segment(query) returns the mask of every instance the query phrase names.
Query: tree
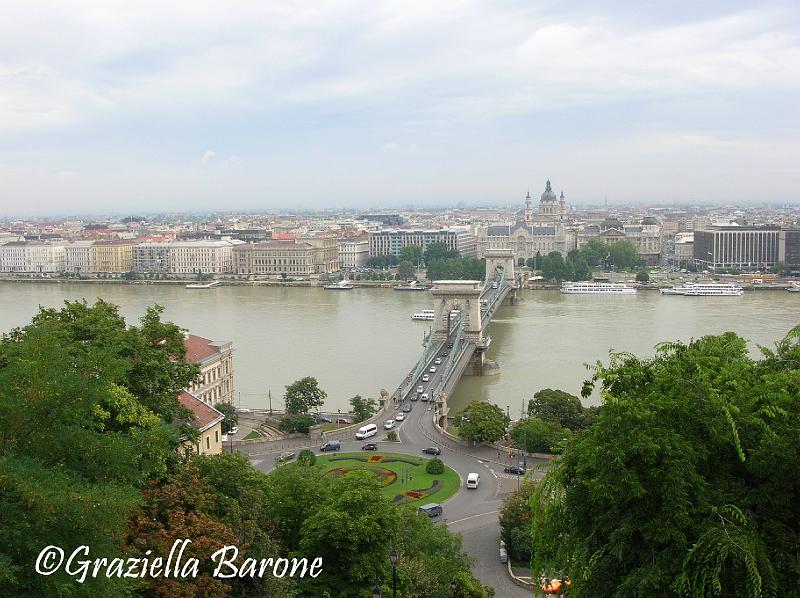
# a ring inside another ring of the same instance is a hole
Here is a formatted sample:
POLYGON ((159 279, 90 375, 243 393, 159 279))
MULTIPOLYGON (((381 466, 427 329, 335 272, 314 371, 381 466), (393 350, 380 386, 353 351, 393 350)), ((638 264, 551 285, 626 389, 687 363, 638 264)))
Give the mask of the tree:
POLYGON ((432 458, 427 462, 426 467, 426 472, 430 474, 435 475, 442 474, 445 469, 444 463, 438 458, 432 458))
POLYGON ((640 270, 636 275, 636 281, 642 283, 649 282, 650 278, 650 277, 649 273, 645 270, 640 270))
POLYGON ((364 399, 359 394, 350 399, 351 410, 355 422, 360 422, 369 418, 377 412, 378 405, 376 401, 370 398, 364 399))
POLYGON ((499 519, 501 530, 501 537, 505 543, 509 554, 514 561, 528 563, 531 558, 531 514, 530 503, 536 487, 536 482, 530 479, 525 479, 519 489, 505 499, 500 509, 499 519))
POLYGON ((589 428, 577 435, 540 485, 532 501, 533 577, 563 571, 570 575, 575 596, 740 596, 799 596, 800 562, 796 548, 800 525, 796 507, 800 502, 800 402, 800 325, 772 350, 762 349, 762 360, 750 358, 746 341, 731 333, 703 338, 687 343, 662 343, 651 360, 614 352, 609 365, 598 364, 584 394, 600 383, 606 401, 589 428))
POLYGON ((411 266, 418 266, 422 260, 423 250, 421 246, 417 245, 408 245, 401 248, 399 257, 401 265, 405 260, 413 265, 411 266))
POLYGON ((380 269, 385 269, 388 265, 388 261, 387 256, 383 255, 379 255, 368 258, 367 262, 367 266, 371 268, 380 269))
POLYGON ((327 395, 324 391, 320 389, 316 378, 312 377, 305 377, 287 386, 284 396, 284 402, 287 414, 303 414, 308 413, 313 407, 319 407, 323 405, 327 395))
POLYGON ((541 264, 540 266, 543 277, 549 280, 564 280, 568 278, 571 272, 563 257, 559 252, 553 251, 540 260, 541 264))
POLYGON ((633 267, 640 261, 638 255, 635 245, 629 241, 617 241, 609 246, 609 251, 611 255, 611 259, 614 266, 619 269, 628 269, 633 267))
POLYGON ((307 434, 315 422, 314 418, 310 415, 306 414, 297 414, 293 415, 285 415, 281 420, 279 424, 279 430, 288 433, 300 433, 307 434))
POLYGON ((415 277, 415 268, 412 262, 408 261, 401 261, 398 267, 397 280, 409 280, 415 277))
POLYGON ((548 389, 537 391, 533 398, 529 400, 527 410, 528 415, 556 424, 560 427, 565 427, 575 431, 581 428, 584 410, 581 402, 578 397, 560 390, 548 389))
POLYGON ((225 416, 225 418, 221 424, 223 434, 228 434, 233 427, 238 425, 238 415, 234 406, 229 403, 218 403, 213 406, 225 416))
POLYGON ((493 404, 481 401, 472 401, 463 413, 468 420, 467 424, 461 426, 459 432, 461 437, 476 443, 487 442, 493 442, 501 438, 505 435, 510 419, 502 409, 493 404))
POLYGON ((545 421, 536 417, 528 417, 518 422, 510 432, 515 446, 524 448, 527 452, 560 453, 565 440, 569 440, 571 436, 570 430, 550 421, 545 421))
POLYGON ((308 449, 304 449, 299 452, 297 459, 297 462, 301 465, 307 465, 312 466, 316 464, 316 456, 312 450, 308 449))
POLYGON ((429 266, 436 261, 450 259, 459 257, 459 253, 455 251, 451 251, 448 247, 446 243, 441 242, 431 243, 427 245, 424 251, 424 263, 429 266))

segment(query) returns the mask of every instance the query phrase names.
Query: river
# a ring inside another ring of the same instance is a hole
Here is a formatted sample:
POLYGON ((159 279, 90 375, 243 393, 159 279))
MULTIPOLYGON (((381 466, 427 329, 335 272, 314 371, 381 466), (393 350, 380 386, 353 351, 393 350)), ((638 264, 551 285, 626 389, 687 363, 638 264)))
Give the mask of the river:
MULTIPOLYGON (((267 407, 267 391, 271 391, 274 408, 281 408, 284 387, 302 376, 315 376, 328 394, 325 410, 347 410, 349 398, 356 394, 377 397, 382 387, 392 392, 413 366, 422 349, 421 340, 431 323, 410 321, 411 313, 431 307, 430 295, 423 292, 396 292, 390 289, 356 289, 349 291, 327 291, 317 288, 224 286, 203 290, 189 290, 180 285, 127 285, 123 284, 6 282, 0 282, 0 331, 27 324, 40 306, 57 307, 66 299, 104 299, 119 305, 122 315, 133 324, 153 302, 165 307, 164 317, 202 337, 233 341, 237 399, 241 407, 267 407)), ((607 360, 609 348, 652 356, 654 345, 665 340, 683 340, 731 330, 750 340, 754 352, 759 344, 771 346, 800 321, 800 295, 777 291, 750 292, 741 297, 700 297, 661 296, 658 292, 642 292, 632 296, 562 295, 556 291, 525 291, 520 302, 500 308, 489 330, 492 342, 487 355, 500 365, 500 375, 463 378, 450 401, 451 409, 459 410, 471 400, 484 399, 507 408, 516 419, 524 402, 541 388, 559 388, 578 395, 583 380, 589 375, 584 364, 607 360)), ((586 404, 599 401, 595 394, 586 404)))

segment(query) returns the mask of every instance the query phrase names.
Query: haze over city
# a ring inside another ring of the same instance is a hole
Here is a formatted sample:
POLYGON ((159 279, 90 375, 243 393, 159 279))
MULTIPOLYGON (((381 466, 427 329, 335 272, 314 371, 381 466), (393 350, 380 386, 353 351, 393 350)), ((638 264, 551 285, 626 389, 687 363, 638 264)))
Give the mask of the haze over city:
POLYGON ((186 210, 402 206, 516 205, 529 187, 537 192, 550 177, 574 204, 672 201, 710 203, 796 202, 800 133, 796 107, 800 102, 800 15, 794 2, 689 2, 678 12, 670 2, 636 4, 634 11, 615 1, 585 2, 364 2, 340 1, 313 4, 285 2, 262 5, 198 2, 68 5, 52 2, 6 4, 0 14, 0 216, 186 210))

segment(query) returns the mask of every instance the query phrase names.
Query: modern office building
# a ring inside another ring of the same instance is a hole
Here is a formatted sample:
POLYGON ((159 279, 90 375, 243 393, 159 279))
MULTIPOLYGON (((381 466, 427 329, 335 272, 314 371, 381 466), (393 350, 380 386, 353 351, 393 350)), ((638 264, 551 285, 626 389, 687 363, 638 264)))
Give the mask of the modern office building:
POLYGON ((780 231, 779 238, 779 261, 794 270, 800 270, 800 228, 785 228, 780 231))
POLYGON ((402 247, 416 245, 424 248, 433 243, 443 243, 452 251, 457 251, 462 257, 476 257, 476 237, 468 227, 451 227, 453 228, 425 230, 421 229, 385 229, 370 234, 369 241, 369 256, 388 255, 394 255, 399 257, 402 247))
POLYGON ((714 270, 725 269, 736 269, 746 271, 763 270, 776 264, 779 260, 779 246, 780 228, 775 226, 754 227, 738 226, 721 226, 694 231, 694 263, 700 269, 714 270))

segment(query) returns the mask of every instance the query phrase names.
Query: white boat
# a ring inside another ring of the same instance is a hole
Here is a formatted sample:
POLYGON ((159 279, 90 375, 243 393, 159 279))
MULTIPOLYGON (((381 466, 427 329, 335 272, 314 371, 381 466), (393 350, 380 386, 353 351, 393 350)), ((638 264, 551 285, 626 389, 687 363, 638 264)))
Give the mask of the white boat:
POLYGON ((350 281, 346 280, 343 280, 338 283, 334 284, 323 285, 323 289, 332 290, 350 290, 354 288, 354 285, 350 284, 350 281))
POLYGON ((636 294, 637 289, 622 283, 579 282, 563 282, 561 286, 561 293, 566 294, 636 294))
POLYGON ((420 312, 412 314, 412 320, 416 320, 433 321, 435 318, 435 310, 423 310, 420 312))
POLYGON ((741 296, 745 291, 740 287, 731 283, 697 283, 687 282, 682 285, 660 290, 661 294, 666 295, 697 296, 741 296))
POLYGON ((190 289, 206 289, 213 288, 220 285, 222 283, 219 281, 215 281, 210 283, 204 284, 194 283, 185 285, 185 288, 190 289))
POLYGON ((800 284, 794 284, 786 289, 788 290, 786 291, 796 293, 800 293, 800 284))
POLYGON ((412 281, 405 285, 398 285, 392 288, 396 291, 424 291, 429 290, 430 287, 419 285, 417 281, 412 281))

